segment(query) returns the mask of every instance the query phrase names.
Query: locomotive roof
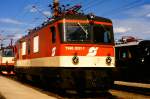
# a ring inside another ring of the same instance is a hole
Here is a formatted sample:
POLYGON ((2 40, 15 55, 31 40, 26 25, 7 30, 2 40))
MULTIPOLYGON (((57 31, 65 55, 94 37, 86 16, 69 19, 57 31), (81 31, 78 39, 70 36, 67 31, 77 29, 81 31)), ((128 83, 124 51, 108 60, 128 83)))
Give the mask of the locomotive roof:
MULTIPOLYGON (((74 19, 83 20, 87 20, 90 15, 65 15, 63 16, 58 18, 58 20, 65 19, 63 18, 68 19, 74 19)), ((97 21, 100 21, 112 23, 113 22, 109 19, 102 17, 96 16, 95 15, 93 19, 97 21)))
POLYGON ((150 46, 150 40, 144 40, 140 42, 139 41, 139 45, 150 46))
MULTIPOLYGON (((72 20, 70 19, 75 20, 88 20, 89 19, 89 15, 84 15, 80 14, 82 15, 71 14, 69 15, 65 15, 58 17, 54 19, 48 20, 46 25, 51 24, 60 20, 65 19, 69 19, 72 20)), ((112 23, 112 21, 110 19, 102 17, 96 16, 95 15, 93 19, 94 21, 98 21, 105 22, 112 23)))
POLYGON ((128 42, 130 43, 126 43, 116 44, 115 47, 120 47, 127 46, 131 46, 138 45, 140 43, 138 42, 128 42))
POLYGON ((1 47, 0 50, 7 49, 12 49, 14 47, 12 46, 4 46, 6 47, 1 47))
POLYGON ((116 44, 115 47, 117 47, 130 46, 141 45, 142 47, 142 45, 146 46, 150 46, 150 40, 140 40, 142 41, 132 42, 120 44, 116 44))

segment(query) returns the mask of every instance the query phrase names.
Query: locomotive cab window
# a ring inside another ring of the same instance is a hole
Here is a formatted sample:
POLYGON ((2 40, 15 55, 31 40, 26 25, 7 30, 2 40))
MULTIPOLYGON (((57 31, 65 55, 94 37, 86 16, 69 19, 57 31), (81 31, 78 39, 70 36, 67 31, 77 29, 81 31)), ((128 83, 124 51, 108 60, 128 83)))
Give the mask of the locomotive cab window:
POLYGON ((66 35, 64 35, 66 38, 65 37, 66 41, 71 42, 86 42, 90 41, 90 34, 88 32, 88 28, 87 30, 88 26, 87 24, 73 23, 71 24, 67 24, 67 26, 66 35))
POLYGON ((113 31, 112 26, 110 26, 99 24, 95 24, 83 23, 78 22, 74 23, 66 23, 62 25, 60 25, 64 28, 59 30, 62 36, 62 41, 68 43, 68 42, 71 43, 109 43, 107 44, 113 43, 114 40, 113 35, 113 31))
POLYGON ((52 34, 52 43, 55 43, 56 41, 56 30, 54 26, 53 26, 49 28, 51 29, 50 30, 52 34))
POLYGON ((5 57, 13 57, 14 56, 13 51, 13 49, 4 49, 2 53, 2 56, 5 57))
POLYGON ((112 41, 111 31, 108 27, 101 25, 94 25, 93 29, 94 33, 93 31, 94 35, 94 42, 97 43, 111 43, 112 41))

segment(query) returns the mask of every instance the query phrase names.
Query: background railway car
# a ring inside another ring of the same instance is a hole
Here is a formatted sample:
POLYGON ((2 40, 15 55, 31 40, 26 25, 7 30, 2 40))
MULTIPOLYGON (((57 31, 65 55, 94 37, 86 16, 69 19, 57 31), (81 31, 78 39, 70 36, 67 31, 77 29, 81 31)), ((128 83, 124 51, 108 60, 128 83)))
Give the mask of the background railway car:
POLYGON ((2 74, 11 75, 9 74, 14 74, 14 55, 13 46, 9 46, 5 47, 1 47, 0 52, 0 71, 2 74))
POLYGON ((79 93, 85 90, 94 90, 103 91, 107 90, 111 87, 113 83, 112 74, 112 70, 115 66, 115 59, 114 38, 112 22, 110 19, 108 19, 92 15, 85 15, 78 13, 74 9, 79 9, 80 5, 77 5, 58 16, 49 20, 41 26, 32 30, 27 35, 20 39, 16 43, 16 47, 17 51, 15 57, 16 55, 16 60, 15 69, 16 75, 20 78, 34 80, 40 80, 46 85, 56 89, 58 88, 67 89, 76 89, 79 93))
POLYGON ((150 83, 150 74, 149 70, 150 60, 150 40, 135 40, 133 41, 129 41, 121 44, 117 44, 115 48, 116 48, 116 64, 117 72, 118 74, 116 79, 119 80, 131 81, 138 82, 143 82, 150 83))

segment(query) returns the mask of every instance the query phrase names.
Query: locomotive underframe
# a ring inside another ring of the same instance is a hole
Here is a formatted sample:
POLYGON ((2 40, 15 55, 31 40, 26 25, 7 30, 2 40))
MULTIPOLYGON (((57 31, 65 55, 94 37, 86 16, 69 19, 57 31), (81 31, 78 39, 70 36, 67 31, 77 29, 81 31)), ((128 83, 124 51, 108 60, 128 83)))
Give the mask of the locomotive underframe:
POLYGON ((14 65, 1 65, 0 68, 0 73, 4 74, 2 73, 5 72, 8 74, 9 74, 14 71, 14 65))
POLYGON ((85 67, 63 68, 64 67, 58 68, 40 67, 34 67, 22 68, 18 67, 20 68, 15 68, 16 74, 18 74, 17 76, 21 77, 21 79, 33 80, 37 80, 48 87, 53 88, 59 88, 67 90, 75 90, 79 91, 88 90, 107 90, 112 87, 113 84, 112 71, 113 68, 93 68, 85 67))

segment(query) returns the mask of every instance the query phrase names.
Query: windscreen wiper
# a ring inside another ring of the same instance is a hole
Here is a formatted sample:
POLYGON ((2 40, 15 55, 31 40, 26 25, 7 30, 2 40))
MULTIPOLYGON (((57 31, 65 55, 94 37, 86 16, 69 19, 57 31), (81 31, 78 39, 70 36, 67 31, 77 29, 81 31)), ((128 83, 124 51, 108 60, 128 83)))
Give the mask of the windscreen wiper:
POLYGON ((86 29, 78 22, 78 24, 86 34, 86 40, 88 37, 88 33, 86 29))

